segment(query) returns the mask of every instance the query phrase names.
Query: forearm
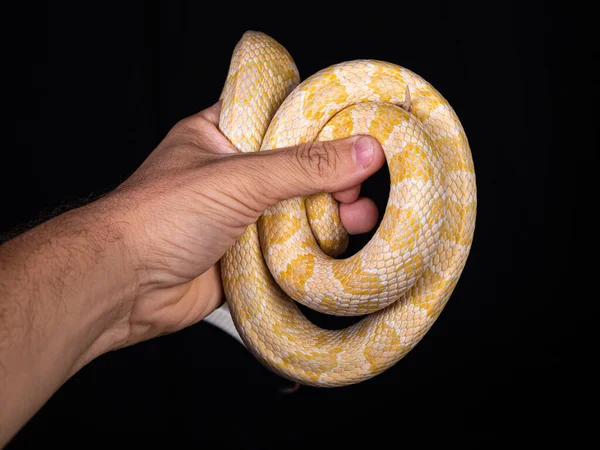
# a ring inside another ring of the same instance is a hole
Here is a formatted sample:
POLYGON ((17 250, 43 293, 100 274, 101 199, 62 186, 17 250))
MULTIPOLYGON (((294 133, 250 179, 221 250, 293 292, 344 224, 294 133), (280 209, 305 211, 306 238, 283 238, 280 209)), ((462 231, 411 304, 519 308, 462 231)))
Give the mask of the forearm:
POLYGON ((114 334, 114 323, 126 316, 134 297, 137 286, 135 274, 131 269, 122 224, 126 219, 124 214, 119 215, 115 199, 102 200, 59 216, 9 241, 0 247, 0 447, 4 444, 44 403, 71 375, 96 356, 119 344, 113 341, 123 338, 114 334))

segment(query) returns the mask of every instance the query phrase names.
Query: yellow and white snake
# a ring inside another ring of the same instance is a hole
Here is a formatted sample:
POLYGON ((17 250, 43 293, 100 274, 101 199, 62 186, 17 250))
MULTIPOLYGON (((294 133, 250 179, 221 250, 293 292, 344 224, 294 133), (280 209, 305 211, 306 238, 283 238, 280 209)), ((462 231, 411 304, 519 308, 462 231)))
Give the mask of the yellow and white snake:
POLYGON ((237 241, 221 260, 222 278, 228 307, 241 340, 264 365, 282 376, 301 384, 328 387, 347 385, 369 379, 394 365, 420 341, 444 308, 464 268, 473 240, 476 211, 476 181, 470 148, 463 127, 449 103, 426 80, 399 65, 373 60, 357 60, 333 65, 300 82, 297 66, 285 48, 264 33, 247 31, 235 47, 222 95, 221 132, 242 152, 264 151, 319 140, 327 140, 369 133, 383 145, 390 173, 390 197, 381 223, 372 239, 361 251, 345 259, 335 259, 345 250, 348 237, 341 224, 337 203, 330 194, 290 199, 270 208, 237 241), (324 313, 349 316, 369 314, 359 322, 343 330, 328 330, 317 327, 302 314, 295 301, 324 313))

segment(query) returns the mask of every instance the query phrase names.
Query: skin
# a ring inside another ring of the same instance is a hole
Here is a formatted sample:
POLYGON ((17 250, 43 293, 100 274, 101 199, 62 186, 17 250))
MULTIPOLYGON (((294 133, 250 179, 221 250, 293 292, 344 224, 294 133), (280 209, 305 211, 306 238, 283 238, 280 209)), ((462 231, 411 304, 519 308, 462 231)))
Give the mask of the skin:
POLYGON ((93 202, 55 217, 3 244, 0 248, 0 423, 0 446, 5 445, 12 437, 67 380, 85 365, 104 353, 185 328, 201 320, 224 302, 218 261, 248 225, 256 221, 265 209, 286 198, 332 191, 339 202, 342 222, 351 235, 372 230, 377 220, 377 209, 370 199, 359 197, 361 183, 384 165, 385 157, 379 144, 373 137, 361 136, 253 154, 240 154, 218 130, 220 107, 218 103, 195 115, 184 119, 175 125, 159 145, 127 180, 110 193, 93 202), (360 147, 373 150, 360 157, 360 147))

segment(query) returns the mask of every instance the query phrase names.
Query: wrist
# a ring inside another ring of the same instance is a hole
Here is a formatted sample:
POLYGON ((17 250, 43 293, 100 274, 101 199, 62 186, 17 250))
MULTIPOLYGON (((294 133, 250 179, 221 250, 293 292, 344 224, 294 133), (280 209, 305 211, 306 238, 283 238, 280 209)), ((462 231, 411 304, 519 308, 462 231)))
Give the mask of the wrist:
POLYGON ((73 369, 72 373, 102 354, 126 345, 129 337, 129 317, 139 293, 142 274, 137 256, 136 231, 132 218, 131 205, 127 204, 126 198, 111 194, 84 207, 77 213, 82 215, 77 221, 82 220, 82 224, 74 226, 74 234, 78 234, 81 226, 89 230, 84 240, 89 252, 83 259, 87 261, 87 272, 90 277, 82 277, 74 283, 73 287, 81 292, 83 308, 78 319, 87 331, 84 341, 88 343, 73 369))
POLYGON ((133 254, 128 247, 125 226, 126 218, 112 199, 107 197, 56 217, 6 243, 2 248, 3 269, 11 281, 7 285, 7 292, 1 296, 8 301, 25 309, 29 326, 21 332, 37 336, 22 336, 33 345, 29 350, 31 358, 50 359, 60 357, 65 367, 72 363, 72 369, 65 375, 70 376, 88 362, 118 344, 118 337, 112 333, 109 340, 102 338, 131 308, 136 297, 139 284, 133 261, 133 254))
POLYGON ((115 333, 115 323, 127 317, 136 297, 138 285, 128 251, 117 208, 113 208, 107 198, 60 215, 5 243, 0 248, 0 365, 0 401, 6 409, 0 407, 0 442, 36 411, 55 390, 85 364, 120 343, 119 339, 126 340, 126 331, 115 333), (12 410, 10 417, 2 413, 12 410))

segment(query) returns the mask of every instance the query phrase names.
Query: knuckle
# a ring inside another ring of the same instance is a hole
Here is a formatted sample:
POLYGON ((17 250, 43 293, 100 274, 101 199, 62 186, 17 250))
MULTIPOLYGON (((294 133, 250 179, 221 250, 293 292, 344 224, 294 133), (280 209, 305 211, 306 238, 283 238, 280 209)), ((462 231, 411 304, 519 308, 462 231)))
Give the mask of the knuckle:
POLYGON ((298 146, 296 151, 295 156, 301 168, 305 171, 308 176, 318 175, 319 177, 323 177, 335 172, 337 163, 333 144, 326 142, 310 142, 298 146))
POLYGON ((209 123, 205 118, 199 115, 193 115, 181 119, 175 124, 174 128, 184 131, 191 132, 196 132, 204 130, 209 123))
POLYGON ((178 135, 184 134, 188 134, 194 129, 194 125, 193 120, 189 117, 181 119, 169 130, 169 134, 178 135))
POLYGON ((203 118, 198 116, 190 116, 179 120, 171 129, 168 133, 173 136, 178 136, 188 138, 200 136, 204 135, 206 131, 210 126, 209 122, 203 118))

